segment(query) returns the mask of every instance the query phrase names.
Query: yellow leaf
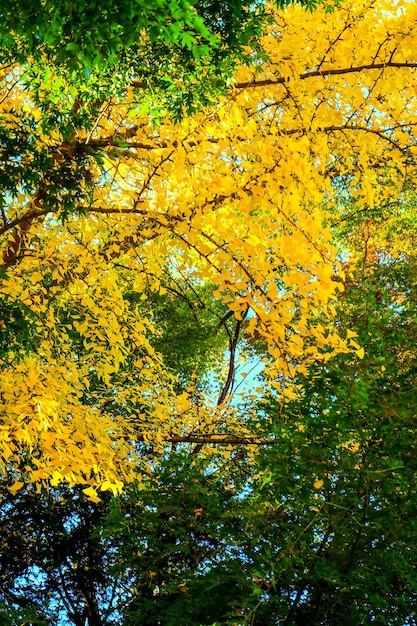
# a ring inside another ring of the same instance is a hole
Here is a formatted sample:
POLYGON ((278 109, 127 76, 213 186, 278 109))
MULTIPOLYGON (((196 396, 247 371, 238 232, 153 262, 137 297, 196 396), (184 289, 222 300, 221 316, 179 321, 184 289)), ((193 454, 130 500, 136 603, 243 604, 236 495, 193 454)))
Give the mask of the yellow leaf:
POLYGON ((18 491, 24 486, 24 482, 18 481, 16 481, 12 486, 8 488, 10 492, 14 495, 15 495, 17 491, 18 491))
POLYGON ((100 502, 100 498, 98 496, 95 488, 91 486, 82 490, 87 496, 91 501, 96 503, 100 502))
POLYGON ((111 482, 108 479, 101 484, 100 488, 102 491, 111 490, 112 492, 115 496, 120 493, 123 486, 123 484, 121 481, 117 481, 117 483, 111 482))

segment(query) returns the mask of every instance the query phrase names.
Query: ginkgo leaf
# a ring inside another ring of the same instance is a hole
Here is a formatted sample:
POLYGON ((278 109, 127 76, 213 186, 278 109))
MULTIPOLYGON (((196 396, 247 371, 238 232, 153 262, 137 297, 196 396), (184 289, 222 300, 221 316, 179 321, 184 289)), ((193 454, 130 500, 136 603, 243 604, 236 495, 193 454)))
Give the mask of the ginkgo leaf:
POLYGON ((100 498, 98 497, 96 489, 91 486, 82 490, 84 494, 88 497, 89 500, 96 503, 100 502, 100 498))
POLYGON ((24 487, 24 482, 20 481, 16 481, 12 486, 8 487, 9 491, 14 495, 15 493, 24 487))

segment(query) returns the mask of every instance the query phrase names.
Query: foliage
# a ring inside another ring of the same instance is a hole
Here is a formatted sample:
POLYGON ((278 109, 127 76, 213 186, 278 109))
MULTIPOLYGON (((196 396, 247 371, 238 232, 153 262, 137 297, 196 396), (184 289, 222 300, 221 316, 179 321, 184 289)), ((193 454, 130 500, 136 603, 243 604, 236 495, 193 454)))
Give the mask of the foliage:
MULTIPOLYGON (((338 305, 336 323, 349 340, 365 348, 363 359, 350 352, 311 367, 296 400, 283 407, 271 401, 259 403, 257 419, 269 429, 268 414, 272 419, 275 439, 253 460, 242 445, 226 460, 214 456, 206 458, 172 450, 162 461, 158 471, 151 471, 141 486, 131 485, 120 497, 94 504, 78 492, 61 487, 47 494, 2 496, 2 586, 16 593, 13 581, 19 580, 18 607, 22 597, 30 598, 32 610, 40 604, 60 567, 64 574, 49 603, 50 608, 59 606, 59 594, 71 597, 77 615, 82 616, 87 597, 83 588, 88 575, 104 623, 186 625, 241 624, 380 624, 393 625, 413 624, 417 590, 415 580, 416 510, 415 413, 416 279, 415 255, 391 256, 395 244, 406 248, 416 231, 410 231, 397 242, 379 227, 382 217, 387 225, 397 206, 374 207, 372 219, 348 205, 349 217, 337 226, 344 241, 355 242, 346 271, 346 289, 338 305), (28 584, 27 572, 40 568, 35 583, 28 584), (20 521, 25 520, 25 532, 15 532, 20 521), (15 555, 29 554, 26 560, 15 555)), ((55 623, 48 613, 45 624, 55 623)))
POLYGON ((0 303, 0 358, 7 358, 8 353, 13 350, 17 357, 22 354, 30 352, 32 347, 35 331, 34 317, 29 308, 23 303, 10 301, 4 298, 0 303))
POLYGON ((255 483, 252 506, 269 511, 252 529, 253 540, 249 542, 247 556, 263 574, 258 574, 269 586, 257 615, 260 623, 325 624, 377 623, 390 625, 412 623, 416 597, 414 540, 417 530, 413 522, 416 512, 414 445, 415 427, 414 357, 416 345, 414 260, 375 259, 353 272, 349 279, 340 312, 340 322, 346 330, 366 351, 363 360, 343 354, 324 366, 313 368, 303 386, 303 396, 280 414, 276 408, 276 447, 259 458, 260 479, 255 483), (397 306, 399 293, 405 294, 404 305, 397 306))
MULTIPOLYGON (((0 16, 0 64, 17 63, 26 68, 31 88, 37 72, 47 84, 51 101, 63 94, 67 99, 75 89, 86 100, 95 101, 103 97, 108 97, 134 83, 145 87, 153 102, 157 93, 159 103, 164 103, 176 116, 181 116, 184 109, 189 112, 200 106, 214 101, 217 94, 222 92, 232 77, 238 61, 248 61, 251 55, 248 50, 255 42, 269 18, 263 2, 204 0, 160 0, 156 2, 125 0, 107 0, 86 5, 78 0, 62 0, 56 4, 45 0, 21 1, 17 12, 14 0, 5 0, 2 4, 0 16)), ((311 9, 317 4, 317 0, 298 0, 299 4, 311 9)), ((275 4, 282 8, 293 1, 280 0, 275 4)))
MULTIPOLYGON (((228 91, 211 106, 175 122, 160 109, 159 125, 145 108, 140 85, 107 91, 105 77, 91 78, 84 91, 63 72, 51 89, 54 71, 39 58, 28 67, 14 62, 1 70, 2 171, 0 310, 1 503, 0 601, 5 623, 74 624, 207 624, 413 624, 415 599, 415 319, 415 37, 416 5, 356 0, 327 12, 319 7, 306 21, 302 6, 293 6, 282 12, 270 8, 270 18, 249 65, 241 64, 228 91)), ((168 73, 161 52, 154 70, 168 73)), ((165 44, 155 36, 147 49, 165 44)))
MULTIPOLYGON (((14 491, 21 488, 25 478, 38 483, 83 483, 92 497, 98 497, 94 486, 116 491, 138 471, 146 470, 148 461, 142 458, 137 444, 153 442, 156 457, 173 441, 194 443, 257 438, 256 421, 250 411, 260 391, 247 389, 244 413, 231 401, 235 368, 244 343, 258 345, 265 358, 264 393, 280 393, 282 399, 296 397, 295 375, 306 373, 311 364, 352 348, 332 324, 335 298, 342 285, 329 219, 349 195, 359 212, 373 207, 377 198, 399 194, 406 175, 413 173, 414 71, 412 52, 413 31, 405 27, 402 13, 391 14, 383 1, 376 8, 358 3, 333 11, 316 10, 307 23, 300 20, 301 6, 272 14, 273 22, 259 44, 269 61, 241 68, 233 90, 213 107, 175 124, 167 118, 157 128, 138 106, 134 90, 96 103, 81 100, 50 102, 48 84, 36 79, 29 91, 19 68, 3 68, 1 110, 6 151, 2 178, 3 202, 1 298, 25 313, 30 350, 26 358, 12 343, 2 361, 2 453, 6 478, 14 491), (190 371, 205 359, 206 340, 212 347, 211 357, 220 374, 216 388, 199 397, 202 382, 190 371), (164 316, 176 313, 184 319, 170 334, 178 347, 164 349, 164 316), (184 343, 181 325, 194 334, 204 326, 201 348, 184 343), (219 307, 200 308, 198 293, 213 293, 219 307), (173 360, 184 360, 184 351, 189 352, 188 364, 183 363, 184 380, 179 384, 173 360), (229 362, 222 365, 224 349, 228 348, 229 362), (197 324, 188 327, 187 313, 197 324), (323 40, 335 42, 323 49, 323 40), (28 459, 22 470, 21 455, 28 459)), ((404 10, 412 23, 414 7, 404 4, 404 10)))
POLYGON ((153 322, 160 332, 150 340, 158 353, 163 354, 165 364, 172 371, 176 372, 180 383, 184 389, 193 383, 193 379, 197 378, 197 384, 204 386, 204 374, 214 376, 214 365, 221 360, 226 342, 225 334, 229 330, 224 319, 228 312, 227 308, 218 301, 214 299, 210 285, 199 285, 181 284, 177 277, 175 281, 175 288, 167 285, 167 293, 162 296, 158 294, 152 294, 148 301, 148 311, 153 317, 153 322))
POLYGON ((207 568, 228 553, 227 534, 232 538, 237 534, 232 530, 224 535, 221 531, 225 521, 239 505, 239 497, 236 491, 239 479, 231 486, 233 472, 224 467, 221 472, 210 471, 208 464, 174 452, 163 466, 158 476, 149 475, 145 490, 132 486, 119 498, 110 500, 105 494, 100 503, 92 503, 78 489, 54 488, 49 494, 20 493, 15 496, 3 492, 0 520, 2 535, 2 547, 0 563, 0 594, 9 616, 20 609, 32 612, 42 624, 134 624, 181 623, 212 623, 234 613, 238 595, 243 597, 251 584, 243 580, 235 581, 236 572, 228 572, 225 563, 207 573, 207 568), (202 593, 205 597, 205 603, 194 602, 202 593), (225 591, 232 588, 235 593, 225 596, 225 591), (16 526, 23 523, 21 532, 16 532, 16 526))

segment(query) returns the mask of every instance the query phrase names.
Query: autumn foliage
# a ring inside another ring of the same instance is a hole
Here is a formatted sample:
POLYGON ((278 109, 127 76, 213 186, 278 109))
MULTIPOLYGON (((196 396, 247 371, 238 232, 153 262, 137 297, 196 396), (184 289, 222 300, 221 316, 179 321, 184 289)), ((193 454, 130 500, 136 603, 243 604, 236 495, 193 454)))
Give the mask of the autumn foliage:
POLYGON ((144 102, 140 77, 122 91, 92 99, 89 90, 75 89, 64 78, 12 64, 1 69, 2 215, 0 227, 2 258, 0 291, 1 405, 0 455, 4 474, 14 493, 27 481, 42 484, 82 484, 94 500, 101 489, 118 493, 126 482, 174 444, 184 442, 208 452, 215 444, 256 443, 260 438, 250 410, 260 393, 291 401, 297 393, 296 375, 306 375, 310 366, 347 352, 363 357, 362 346, 332 324, 336 299, 343 290, 343 257, 330 229, 346 198, 364 212, 385 198, 396 198, 415 167, 416 77, 415 3, 379 1, 346 1, 331 13, 319 8, 306 18, 301 6, 275 13, 250 67, 242 65, 226 94, 213 106, 175 123, 162 111, 156 119, 144 102), (203 393, 195 376, 183 386, 156 348, 161 331, 154 303, 179 293, 189 304, 190 317, 203 305, 196 293, 205 285, 220 303, 217 321, 224 334, 211 358, 218 363, 229 348, 223 372, 210 378, 203 393), (263 381, 256 390, 245 384, 238 402, 231 384, 239 341, 263 346, 263 381))

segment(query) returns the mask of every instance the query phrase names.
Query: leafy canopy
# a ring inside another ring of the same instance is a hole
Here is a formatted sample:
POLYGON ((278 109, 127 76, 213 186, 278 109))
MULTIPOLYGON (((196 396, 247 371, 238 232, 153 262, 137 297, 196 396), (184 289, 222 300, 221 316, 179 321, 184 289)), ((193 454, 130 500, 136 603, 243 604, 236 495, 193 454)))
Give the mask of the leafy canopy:
POLYGON ((138 471, 146 471, 150 462, 140 446, 151 446, 153 460, 175 443, 204 444, 260 439, 251 409, 261 392, 289 400, 297 395, 296 374, 306 374, 311 364, 353 349, 361 357, 364 348, 342 335, 332 321, 335 300, 342 286, 338 253, 329 224, 333 209, 349 193, 360 211, 374 206, 377 198, 395 194, 414 167, 414 115, 413 4, 393 13, 383 1, 374 6, 359 2, 341 6, 330 15, 319 8, 305 21, 302 6, 276 13, 258 45, 268 59, 240 69, 233 89, 213 106, 175 124, 167 117, 157 127, 141 107, 139 87, 92 103, 76 96, 69 104, 64 97, 52 102, 45 76, 34 74, 30 89, 20 66, 2 68, 1 117, 5 148, 2 177, 3 204, 1 293, 5 315, 1 332, 10 337, 18 322, 23 343, 4 347, 1 386, 2 433, 1 446, 5 475, 16 492, 26 479, 39 483, 83 483, 91 497, 98 498, 96 489, 116 491, 138 471), (180 383, 170 361, 161 355, 157 338, 164 330, 156 302, 168 294, 182 299, 188 312, 224 331, 214 349, 219 366, 210 391, 201 392, 198 370, 188 386, 180 383), (244 343, 263 346, 264 378, 258 389, 243 386, 245 411, 232 399, 233 379, 239 353, 244 343), (197 313, 211 305, 201 297, 205 288, 217 299, 220 306, 206 317, 197 313), (227 348, 229 357, 222 370, 222 355, 227 348))
MULTIPOLYGON (((35 71, 45 78, 53 97, 62 92, 64 84, 67 98, 75 85, 85 99, 94 101, 103 94, 108 97, 135 81, 147 87, 151 105, 155 106, 155 94, 176 116, 180 116, 214 100, 232 78, 237 62, 248 62, 255 51, 255 42, 269 18, 264 2, 204 0, 160 0, 153 2, 130 0, 105 0, 86 4, 80 0, 64 0, 57 3, 44 0, 22 0, 17 11, 14 0, 4 0, 0 10, 0 63, 18 63, 28 70, 31 82, 35 71)), ((317 4, 317 0, 298 0, 299 4, 311 9, 317 4)), ((287 0, 279 0, 275 5, 281 8, 292 3, 287 0)))
POLYGON ((5 623, 72 624, 233 624, 414 624, 416 595, 415 392, 416 298, 415 201, 415 4, 381 2, 345 2, 330 15, 319 9, 306 20, 300 7, 275 12, 249 67, 242 64, 229 91, 211 107, 175 123, 162 115, 158 126, 144 110, 141 84, 89 101, 74 83, 73 100, 56 90, 34 64, 31 82, 18 64, 3 68, 1 106, 3 140, 0 313, 1 402, 0 607, 5 623))

